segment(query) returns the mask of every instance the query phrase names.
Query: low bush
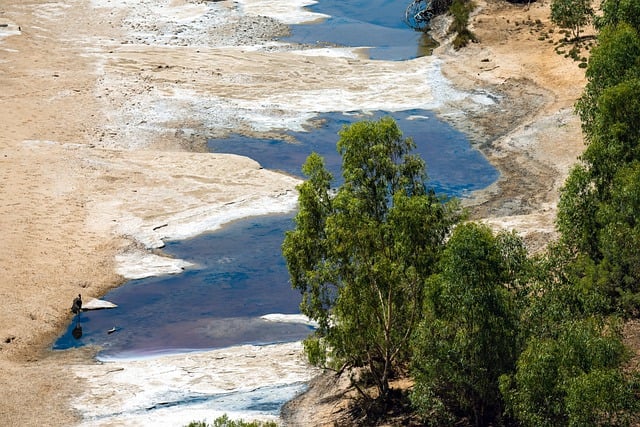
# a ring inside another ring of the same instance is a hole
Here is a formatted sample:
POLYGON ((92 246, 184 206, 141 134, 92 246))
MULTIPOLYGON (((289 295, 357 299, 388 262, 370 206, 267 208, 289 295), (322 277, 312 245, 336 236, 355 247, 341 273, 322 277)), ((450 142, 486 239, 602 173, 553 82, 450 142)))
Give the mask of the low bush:
POLYGON ((478 41, 476 37, 468 28, 468 22, 471 11, 475 8, 475 4, 473 2, 466 0, 454 0, 449 9, 452 16, 453 20, 449 28, 449 33, 456 33, 456 37, 454 38, 453 45, 456 50, 465 46, 470 42, 478 41))
POLYGON ((276 427, 279 425, 275 422, 271 421, 249 421, 249 422, 242 420, 232 420, 226 414, 214 420, 212 424, 210 424, 205 421, 193 421, 185 427, 276 427))

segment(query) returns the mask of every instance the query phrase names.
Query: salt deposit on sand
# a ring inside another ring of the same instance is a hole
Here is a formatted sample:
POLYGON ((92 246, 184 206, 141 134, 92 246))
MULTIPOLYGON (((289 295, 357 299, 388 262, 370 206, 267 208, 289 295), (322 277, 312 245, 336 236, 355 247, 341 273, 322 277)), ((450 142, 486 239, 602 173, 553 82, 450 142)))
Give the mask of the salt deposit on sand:
POLYGON ((93 213, 92 220, 89 226, 99 232, 110 232, 126 236, 135 242, 134 246, 124 249, 116 258, 119 273, 128 278, 140 278, 155 274, 174 273, 188 265, 180 260, 168 259, 141 253, 139 247, 150 249, 163 247, 165 240, 183 239, 216 229, 227 223, 241 218, 255 215, 290 212, 295 208, 297 201, 295 187, 300 181, 294 178, 263 169, 255 161, 237 156, 175 152, 171 153, 158 153, 150 158, 147 153, 127 152, 118 154, 110 152, 98 152, 98 159, 91 157, 87 160, 99 180, 107 185, 115 178, 120 182, 118 196, 114 197, 110 192, 95 192, 89 205, 93 213), (129 179, 123 180, 115 177, 129 175, 129 179))
MULTIPOLYGON (((21 33, 21 29, 18 25, 13 22, 6 20, 0 20, 0 38, 5 37, 18 35, 21 33)), ((6 49, 1 49, 4 50, 6 49)))
POLYGON ((267 2, 263 0, 238 0, 242 6, 242 10, 245 14, 253 16, 266 16, 274 18, 283 23, 288 25, 312 22, 321 19, 327 18, 328 15, 312 12, 304 8, 318 2, 314 0, 276 0, 267 2))
POLYGON ((160 134, 176 133, 196 137, 209 130, 208 136, 240 131, 267 132, 287 129, 298 131, 319 112, 370 110, 395 111, 414 108, 441 110, 460 103, 487 105, 493 99, 485 93, 467 93, 456 90, 440 73, 441 61, 431 57, 401 62, 370 61, 358 57, 354 49, 316 49, 291 51, 287 44, 269 41, 269 35, 284 31, 279 21, 264 23, 264 15, 287 21, 290 16, 303 16, 302 4, 278 3, 255 1, 244 3, 238 8, 227 8, 225 4, 209 3, 200 15, 177 21, 169 18, 176 6, 146 0, 132 4, 121 1, 122 7, 128 5, 124 22, 129 28, 123 41, 104 41, 114 47, 107 53, 95 53, 101 65, 98 93, 112 104, 110 118, 119 128, 100 136, 101 146, 117 148, 144 148, 160 134), (127 87, 136 95, 127 99, 113 97, 113 87, 127 87), (223 30, 230 22, 236 27, 252 19, 256 24, 228 31, 223 30), (223 38, 230 34, 242 34, 242 38, 231 40, 223 38), (260 11, 254 17, 248 10, 260 11))
MULTIPOLYGON (((127 2, 123 0, 109 7, 119 7, 127 11, 123 22, 130 27, 124 41, 105 54, 96 52, 101 74, 97 91, 110 106, 109 122, 117 125, 113 132, 102 132, 99 144, 110 149, 138 150, 158 144, 157 139, 173 133, 189 139, 205 133, 217 135, 238 131, 253 132, 302 131, 309 120, 320 112, 364 110, 444 109, 452 103, 466 103, 480 106, 492 103, 492 98, 484 93, 467 93, 456 90, 440 73, 441 61, 433 57, 401 62, 368 61, 344 56, 345 49, 299 50, 245 50, 246 43, 255 43, 250 31, 239 46, 204 45, 216 25, 222 25, 225 19, 235 21, 244 19, 243 11, 216 4, 195 8, 190 4, 170 4, 147 1, 127 2), (130 88, 133 96, 125 98, 114 96, 113 87, 130 88), (177 47, 165 35, 176 33, 187 46, 177 47), (137 40, 128 40, 133 33, 137 40)), ((298 181, 278 178, 286 187, 274 187, 275 178, 268 180, 272 193, 257 194, 255 186, 235 198, 228 197, 221 206, 215 202, 221 197, 218 191, 230 182, 243 182, 225 174, 219 167, 228 157, 219 160, 213 156, 188 155, 189 167, 180 164, 185 155, 158 156, 148 160, 143 156, 131 154, 123 164, 123 158, 111 161, 110 170, 133 169, 148 177, 148 183, 131 185, 124 183, 132 191, 122 191, 115 198, 109 194, 92 201, 94 224, 111 224, 116 233, 128 236, 146 248, 161 248, 163 239, 180 239, 217 228, 225 223, 245 216, 292 211, 297 196, 291 191, 298 181), (189 168, 189 176, 169 171, 189 168), (223 179, 210 178, 213 169, 223 179)), ((141 261, 137 255, 126 261, 128 251, 118 256, 119 272, 130 272, 132 268, 124 266, 141 261)), ((276 4, 261 2, 260 9, 280 19, 282 8, 276 4)), ((300 5, 289 5, 285 16, 301 11, 300 5)), ((140 277, 154 272, 149 270, 125 277, 140 277)), ((167 270, 163 267, 156 272, 177 271, 178 265, 167 270)))
POLYGON ((317 374, 316 370, 310 368, 302 358, 300 342, 266 346, 244 346, 206 352, 198 352, 132 360, 113 359, 97 365, 80 365, 73 367, 73 371, 86 382, 87 388, 73 406, 84 415, 83 426, 106 425, 153 426, 171 426, 182 425, 194 420, 212 420, 226 413, 233 418, 256 419, 277 419, 279 406, 303 390, 307 381, 317 374))

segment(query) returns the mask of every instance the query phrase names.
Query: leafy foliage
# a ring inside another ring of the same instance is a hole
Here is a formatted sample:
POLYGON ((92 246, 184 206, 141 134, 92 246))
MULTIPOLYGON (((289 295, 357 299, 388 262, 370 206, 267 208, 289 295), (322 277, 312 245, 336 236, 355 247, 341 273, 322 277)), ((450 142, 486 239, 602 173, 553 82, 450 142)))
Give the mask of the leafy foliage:
POLYGON ((283 249, 293 287, 302 292, 301 311, 320 323, 317 333, 304 344, 312 362, 334 368, 365 367, 368 375, 355 381, 358 387, 368 378, 375 384, 379 399, 385 401, 389 392, 389 381, 408 360, 408 341, 421 315, 425 280, 430 274, 439 256, 450 228, 459 218, 457 203, 446 202, 425 187, 426 174, 423 161, 409 152, 415 147, 412 140, 403 138, 393 118, 384 118, 376 122, 360 122, 342 129, 337 147, 343 158, 342 173, 345 181, 332 196, 330 189, 331 178, 318 155, 310 155, 302 170, 310 178, 300 186, 299 211, 295 218, 296 228, 286 234, 283 249))
MULTIPOLYGON (((304 343, 311 362, 336 369, 359 368, 354 384, 366 396, 366 385, 375 384, 380 400, 389 396, 389 379, 409 366, 415 382, 410 401, 425 425, 624 426, 640 423, 640 383, 638 374, 624 369, 629 356, 622 341, 617 313, 636 317, 640 312, 640 179, 640 40, 636 0, 603 0, 603 15, 596 23, 602 30, 585 72, 589 81, 577 106, 588 145, 561 190, 557 222, 561 238, 542 253, 530 258, 521 239, 514 233, 497 233, 478 223, 461 223, 457 204, 440 199, 424 187, 424 163, 409 153, 414 143, 403 138, 392 119, 354 124, 341 132, 338 148, 343 157, 344 185, 332 191, 332 178, 317 155, 310 156, 303 169, 309 179, 300 186, 300 205, 295 230, 288 232, 283 247, 293 286, 302 292, 302 311, 319 322, 318 332, 304 343)), ((556 19, 573 28, 575 38, 592 15, 589 0, 554 0, 556 19)), ((456 32, 466 25, 471 3, 456 0, 452 7, 456 32)))
POLYGON ((603 91, 633 77, 640 77, 640 39, 636 30, 627 24, 621 22, 620 25, 605 28, 598 36, 598 46, 593 49, 586 72, 588 81, 584 91, 577 105, 577 110, 580 116, 585 134, 589 141, 597 134, 595 127, 598 104, 598 98, 602 95, 603 91))
POLYGON ((600 267, 601 274, 606 280, 604 290, 617 300, 618 307, 627 313, 636 315, 640 306, 640 254, 637 249, 640 244, 640 226, 637 215, 640 208, 640 162, 636 161, 617 172, 612 183, 613 188, 610 203, 603 204, 598 213, 598 222, 602 224, 598 234, 598 239, 602 256, 600 267))
POLYGON ((609 311, 609 300, 594 283, 594 264, 589 257, 572 253, 571 249, 561 243, 552 243, 544 253, 538 255, 530 260, 530 264, 527 287, 523 291, 520 302, 521 306, 520 332, 523 342, 532 336, 539 337, 552 337, 556 335, 558 326, 568 319, 574 320, 595 317, 609 311))
POLYGON ((557 225, 568 247, 576 251, 581 266, 589 268, 583 273, 591 278, 593 285, 612 298, 613 306, 630 314, 639 312, 640 308, 638 257, 634 249, 639 241, 634 211, 638 206, 636 197, 635 170, 640 159, 640 39, 635 29, 623 22, 613 27, 606 27, 600 35, 600 46, 594 51, 587 70, 588 84, 577 106, 581 117, 588 144, 579 164, 572 171, 561 193, 557 225), (588 264, 582 254, 589 258, 588 264))
POLYGON ((637 30, 640 30, 640 3, 635 0, 603 0, 601 3, 602 15, 595 18, 596 27, 602 29, 608 26, 614 27, 623 22, 630 25, 637 30))
POLYGON ((498 420, 502 412, 502 401, 498 386, 498 376, 514 370, 517 353, 517 306, 515 302, 515 290, 526 265, 526 253, 522 241, 513 234, 503 234, 495 237, 488 227, 472 223, 457 226, 447 245, 440 263, 439 273, 431 281, 431 294, 427 301, 429 306, 414 343, 414 368, 416 384, 412 397, 414 403, 425 419, 438 425, 454 418, 467 418, 475 425, 487 425, 498 420))
POLYGON ((532 336, 518 360, 516 373, 500 377, 500 387, 512 415, 524 426, 537 426, 628 425, 638 408, 635 398, 637 387, 633 382, 624 377, 618 367, 626 360, 626 350, 613 323, 604 324, 598 316, 584 319, 563 321, 551 336, 532 336), (586 396, 592 397, 585 401, 586 396))
POLYGON ((523 426, 592 425, 627 426, 638 422, 638 383, 636 374, 626 373, 622 368, 628 356, 620 335, 618 321, 608 316, 615 307, 629 314, 637 314, 640 307, 638 257, 635 250, 640 242, 635 216, 640 202, 640 122, 640 41, 636 29, 624 22, 629 16, 630 5, 624 0, 604 0, 603 7, 605 14, 596 24, 605 26, 599 36, 599 46, 593 51, 586 74, 589 81, 577 105, 588 144, 579 164, 573 168, 561 192, 557 223, 562 239, 535 261, 528 300, 522 313, 521 334, 526 346, 518 358, 516 372, 500 377, 500 389, 507 405, 508 414, 523 426))
POLYGON ((585 164, 578 164, 573 167, 561 191, 556 222, 557 226, 568 245, 594 258, 598 257, 598 252, 596 236, 597 232, 596 214, 598 207, 598 199, 591 181, 590 173, 585 164))
POLYGON ((551 21, 562 28, 567 28, 571 30, 575 40, 579 40, 581 28, 588 24, 594 15, 594 11, 591 5, 592 0, 553 0, 551 4, 551 21))
POLYGON ((188 424, 187 427, 277 427, 277 423, 272 421, 254 421, 234 420, 230 419, 226 414, 222 416, 215 419, 212 424, 210 424, 204 421, 195 421, 188 424))

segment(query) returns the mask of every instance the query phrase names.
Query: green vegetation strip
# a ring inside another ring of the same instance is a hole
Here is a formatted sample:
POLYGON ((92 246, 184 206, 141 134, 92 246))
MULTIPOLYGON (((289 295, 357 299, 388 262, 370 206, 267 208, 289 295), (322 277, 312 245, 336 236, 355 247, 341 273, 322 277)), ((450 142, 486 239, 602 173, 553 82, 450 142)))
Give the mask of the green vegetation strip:
MULTIPOLYGON (((373 425, 391 417, 405 417, 403 422, 426 425, 583 426, 625 426, 640 423, 640 375, 627 364, 632 353, 621 341, 624 321, 640 316, 640 153, 640 1, 603 0, 603 15, 596 22, 600 32, 586 69, 588 83, 577 106, 588 145, 578 164, 573 168, 561 192, 557 222, 560 237, 541 254, 531 255, 515 232, 495 233, 486 226, 469 221, 457 201, 441 198, 425 185, 424 161, 412 155, 413 141, 404 139, 392 118, 354 124, 341 130, 337 146, 343 160, 344 183, 336 189, 320 155, 310 155, 302 170, 308 179, 299 186, 299 207, 294 229, 286 234, 283 250, 293 287, 302 293, 301 311, 320 324, 315 333, 304 344, 311 363, 348 374, 360 397, 353 406, 352 424, 373 425), (409 376, 415 385, 409 390, 393 390, 393 379, 409 376)), ((463 33, 472 4, 458 0, 451 8, 455 18, 451 28, 463 33)))

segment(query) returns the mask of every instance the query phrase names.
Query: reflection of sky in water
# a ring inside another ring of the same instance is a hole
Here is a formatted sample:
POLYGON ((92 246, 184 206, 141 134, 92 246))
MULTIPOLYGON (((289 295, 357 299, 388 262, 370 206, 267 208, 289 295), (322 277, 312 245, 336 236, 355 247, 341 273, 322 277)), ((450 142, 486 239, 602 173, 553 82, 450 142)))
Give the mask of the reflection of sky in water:
POLYGON ((409 28, 403 21, 406 9, 411 0, 363 0, 355 1, 333 0, 321 0, 307 8, 312 11, 331 16, 317 23, 294 25, 290 36, 285 41, 309 44, 333 44, 352 47, 369 47, 369 54, 372 59, 390 60, 404 60, 426 55, 431 53, 434 43, 430 38, 423 33, 409 28))
MULTIPOLYGON (((70 325, 66 333, 55 343, 54 348, 92 344, 104 346, 103 356, 131 356, 198 349, 218 348, 247 343, 268 343, 300 340, 309 334, 310 328, 304 325, 268 322, 259 317, 271 313, 298 314, 300 294, 290 288, 286 266, 281 254, 281 246, 285 230, 292 229, 292 214, 286 215, 256 217, 235 222, 218 231, 182 241, 168 242, 164 250, 167 254, 197 264, 182 274, 135 280, 108 293, 104 298, 119 305, 117 309, 82 313, 80 320, 84 335, 78 341, 71 334, 74 324, 70 325), (118 328, 114 334, 106 333, 113 327, 118 328)), ((416 110, 392 114, 406 136, 413 137, 418 147, 417 152, 426 160, 432 183, 439 191, 457 195, 487 186, 497 178, 497 173, 480 153, 470 147, 464 135, 433 117, 429 112, 416 110)), ((345 124, 364 119, 361 115, 353 114, 330 113, 319 116, 321 125, 309 132, 289 133, 297 141, 289 142, 233 136, 227 139, 210 141, 211 150, 246 155, 257 160, 265 167, 299 175, 302 163, 313 150, 325 157, 328 167, 335 176, 339 176, 341 157, 336 153, 337 132, 345 124)), ((379 117, 382 113, 377 113, 367 119, 379 117)))
POLYGON ((236 222, 218 231, 187 240, 168 242, 164 250, 172 256, 189 260, 198 265, 181 274, 134 280, 108 293, 104 298, 118 305, 116 309, 81 313, 82 340, 75 340, 71 335, 72 326, 56 343, 54 348, 93 344, 104 346, 103 356, 120 356, 157 353, 195 349, 218 348, 247 343, 259 344, 300 340, 309 334, 310 328, 304 325, 269 322, 258 317, 270 313, 298 313, 299 293, 290 288, 285 264, 280 251, 284 230, 292 228, 291 215, 256 217, 236 222), (119 328, 116 333, 106 334, 113 327, 119 328))
POLYGON ((375 112, 370 115, 334 113, 325 113, 318 116, 318 121, 321 125, 309 132, 287 132, 287 135, 295 139, 294 143, 271 139, 257 139, 235 135, 225 139, 209 140, 210 151, 239 154, 253 158, 267 169, 280 170, 293 175, 301 176, 301 167, 310 152, 316 152, 324 158, 327 169, 332 172, 336 181, 340 183, 341 158, 336 149, 338 133, 343 126, 360 120, 374 120, 386 115, 391 115, 397 122, 405 137, 411 137, 416 144, 416 152, 427 162, 427 170, 430 180, 429 185, 435 188, 437 192, 455 196, 462 196, 468 192, 484 188, 494 182, 497 178, 498 174, 479 151, 472 148, 463 134, 435 117, 429 110, 411 110, 391 113, 375 112))

